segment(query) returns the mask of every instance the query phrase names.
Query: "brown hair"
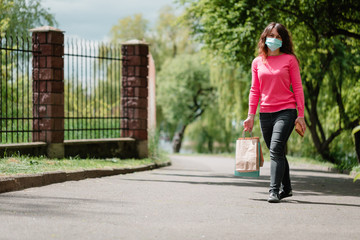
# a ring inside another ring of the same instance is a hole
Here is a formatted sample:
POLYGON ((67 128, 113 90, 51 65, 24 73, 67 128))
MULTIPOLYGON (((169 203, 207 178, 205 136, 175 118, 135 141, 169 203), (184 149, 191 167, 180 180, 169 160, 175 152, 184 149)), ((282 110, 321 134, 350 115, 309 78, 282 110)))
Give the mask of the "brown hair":
POLYGON ((266 44, 265 45, 266 37, 269 35, 273 28, 275 28, 282 39, 282 47, 280 47, 280 52, 288 54, 294 55, 298 62, 300 62, 299 61, 295 54, 293 49, 293 45, 291 37, 287 29, 283 25, 279 23, 271 22, 264 30, 260 37, 258 44, 258 55, 263 57, 263 61, 264 59, 265 61, 268 56, 268 48, 266 44))

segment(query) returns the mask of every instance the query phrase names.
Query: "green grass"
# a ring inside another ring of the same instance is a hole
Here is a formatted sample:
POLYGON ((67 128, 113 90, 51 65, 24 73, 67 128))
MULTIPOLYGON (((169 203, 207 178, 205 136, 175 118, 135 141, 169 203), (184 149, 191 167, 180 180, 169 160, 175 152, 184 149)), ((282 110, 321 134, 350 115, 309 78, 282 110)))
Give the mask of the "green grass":
POLYGON ((313 165, 325 167, 336 168, 336 165, 329 162, 320 161, 312 158, 305 157, 301 157, 287 156, 287 158, 290 164, 301 165, 305 164, 306 165, 313 165))
POLYGON ((117 158, 101 159, 82 159, 78 158, 58 159, 49 159, 45 157, 40 157, 20 156, 14 155, 10 157, 6 156, 0 159, 0 176, 18 175, 25 174, 31 174, 58 171, 70 171, 88 169, 118 168, 128 168, 146 165, 155 163, 156 165, 170 161, 168 155, 163 151, 159 149, 158 136, 155 132, 149 134, 149 158, 143 159, 121 159, 117 158))
POLYGON ((352 169, 352 170, 356 172, 360 173, 360 165, 355 167, 352 169))
MULTIPOLYGON (((299 157, 291 156, 287 155, 287 158, 290 164, 299 165, 312 165, 326 167, 336 168, 336 165, 328 162, 323 162, 312 158, 304 157, 299 157)), ((204 155, 208 155, 224 157, 233 158, 235 159, 235 153, 224 153, 220 154, 180 154, 183 155, 190 155, 188 156, 195 155, 200 155, 198 156, 204 155)), ((267 153, 264 154, 264 159, 265 161, 269 161, 269 154, 267 153)))
POLYGON ((149 158, 143 159, 121 159, 117 158, 105 159, 81 159, 77 158, 61 159, 50 159, 43 157, 14 156, 12 157, 6 157, 0 159, 0 176, 18 175, 27 174, 32 174, 45 172, 62 171, 70 171, 88 169, 116 168, 128 168, 155 163, 159 164, 168 161, 168 159, 166 156, 162 156, 162 158, 154 160, 149 158))

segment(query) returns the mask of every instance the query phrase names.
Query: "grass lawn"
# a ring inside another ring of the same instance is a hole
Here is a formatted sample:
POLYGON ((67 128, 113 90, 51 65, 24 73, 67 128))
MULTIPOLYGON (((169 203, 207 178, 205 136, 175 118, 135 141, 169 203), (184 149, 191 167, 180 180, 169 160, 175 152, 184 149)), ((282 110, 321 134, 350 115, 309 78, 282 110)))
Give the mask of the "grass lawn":
MULTIPOLYGON (((312 165, 324 167, 336 168, 336 165, 328 162, 324 162, 311 158, 303 157, 299 157, 291 156, 287 155, 287 158, 290 164, 299 165, 312 165)), ((225 153, 221 154, 209 154, 215 156, 217 155, 223 157, 234 158, 235 160, 235 153, 225 153)), ((264 154, 264 160, 266 161, 270 161, 270 159, 269 154, 264 154)), ((195 154, 182 154, 185 155, 197 155, 195 154)), ((205 155, 203 154, 197 154, 200 155, 205 155)))
POLYGON ((103 159, 81 159, 77 158, 61 159, 50 159, 43 157, 39 157, 15 156, 10 157, 0 158, 0 176, 18 175, 57 171, 64 171, 77 170, 90 169, 113 168, 128 168, 151 164, 155 163, 159 164, 168 161, 168 156, 163 156, 156 160, 148 158, 144 159, 121 159, 117 158, 103 159))
POLYGON ((305 157, 301 157, 287 156, 287 158, 290 164, 299 165, 312 165, 325 167, 336 168, 336 165, 329 162, 325 162, 321 161, 311 158, 305 157))

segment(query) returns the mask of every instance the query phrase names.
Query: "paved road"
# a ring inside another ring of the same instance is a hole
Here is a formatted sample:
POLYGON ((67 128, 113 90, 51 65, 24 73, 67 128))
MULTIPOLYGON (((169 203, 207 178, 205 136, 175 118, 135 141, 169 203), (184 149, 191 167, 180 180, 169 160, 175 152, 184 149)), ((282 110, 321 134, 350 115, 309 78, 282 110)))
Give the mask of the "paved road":
POLYGON ((183 240, 192 239, 302 239, 337 239, 360 239, 360 181, 354 183, 347 175, 330 173, 301 166, 291 166, 293 179, 294 197, 288 199, 279 204, 267 204, 269 177, 269 164, 266 162, 259 179, 246 179, 233 177, 233 159, 227 158, 196 156, 171 156, 174 165, 152 171, 72 182, 68 182, 16 192, 0 194, 0 239, 132 239, 136 240, 149 239, 183 240))

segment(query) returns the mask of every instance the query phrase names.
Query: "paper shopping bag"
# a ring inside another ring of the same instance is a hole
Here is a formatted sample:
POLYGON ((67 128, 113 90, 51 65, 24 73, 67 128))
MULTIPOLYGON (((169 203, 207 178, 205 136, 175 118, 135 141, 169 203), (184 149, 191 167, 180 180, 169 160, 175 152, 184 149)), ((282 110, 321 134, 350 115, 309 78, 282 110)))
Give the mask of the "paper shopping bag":
POLYGON ((244 138, 240 138, 236 141, 235 172, 235 176, 246 177, 260 177, 260 167, 263 166, 263 162, 264 162, 259 138, 257 137, 246 138, 242 137, 244 138))

